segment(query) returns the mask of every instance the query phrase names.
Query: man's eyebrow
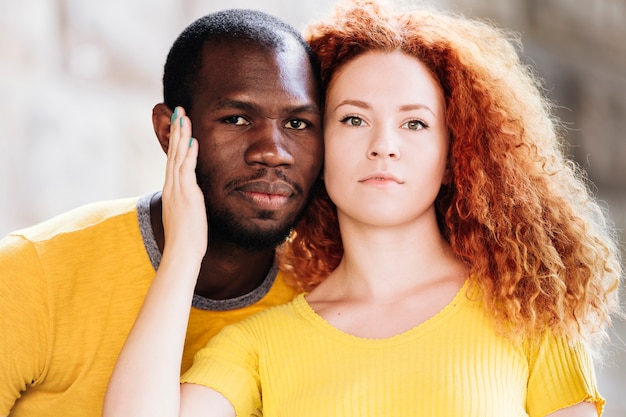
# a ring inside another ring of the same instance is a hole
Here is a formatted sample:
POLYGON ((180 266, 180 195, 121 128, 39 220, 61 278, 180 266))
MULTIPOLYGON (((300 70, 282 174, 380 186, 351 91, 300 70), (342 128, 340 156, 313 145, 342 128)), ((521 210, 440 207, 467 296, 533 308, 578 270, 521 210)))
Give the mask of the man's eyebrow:
POLYGON ((244 110, 255 110, 259 109, 259 106, 249 102, 238 100, 228 99, 219 101, 218 101, 214 107, 215 110, 233 109, 244 110))
POLYGON ((291 113, 309 113, 313 114, 318 115, 320 114, 320 110, 318 106, 310 104, 307 104, 303 105, 290 107, 286 107, 287 111, 291 113))
MULTIPOLYGON (((216 103, 213 110, 226 110, 233 109, 245 111, 254 111, 261 112, 263 111, 263 107, 257 104, 251 102, 231 99, 223 100, 216 103)), ((302 104, 304 105, 284 106, 282 110, 285 113, 291 114, 300 113, 307 113, 316 115, 320 115, 320 110, 318 106, 313 104, 302 104)))

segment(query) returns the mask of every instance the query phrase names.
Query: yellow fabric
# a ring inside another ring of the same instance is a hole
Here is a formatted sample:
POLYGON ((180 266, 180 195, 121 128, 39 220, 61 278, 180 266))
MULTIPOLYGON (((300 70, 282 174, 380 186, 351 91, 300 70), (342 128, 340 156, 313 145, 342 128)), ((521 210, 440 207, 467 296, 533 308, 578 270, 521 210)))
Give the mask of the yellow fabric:
MULTIPOLYGON (((11 234, 0 242, 0 416, 23 417, 71 417, 100 416, 106 386, 118 354, 133 323, 155 272, 144 246, 137 219, 137 198, 95 204, 77 209, 29 229, 11 234)), ((250 307, 228 312, 214 312, 191 309, 190 330, 185 353, 186 363, 190 363, 196 350, 225 325, 272 305, 293 299, 294 291, 287 287, 279 274, 273 287, 265 297, 250 307)))
POLYGON ((210 386, 225 395, 235 407, 238 416, 247 416, 262 404, 264 417, 287 416, 310 417, 329 416, 379 416, 494 417, 541 416, 584 400, 597 403, 600 412, 603 402, 597 391, 593 367, 584 347, 579 345, 571 350, 563 340, 547 336, 537 344, 517 344, 496 335, 491 321, 478 301, 472 301, 466 296, 467 283, 453 301, 437 315, 408 332, 386 339, 363 339, 346 334, 336 329, 314 312, 302 295, 286 305, 273 308, 225 329, 197 354, 193 367, 182 377, 182 381, 210 386))

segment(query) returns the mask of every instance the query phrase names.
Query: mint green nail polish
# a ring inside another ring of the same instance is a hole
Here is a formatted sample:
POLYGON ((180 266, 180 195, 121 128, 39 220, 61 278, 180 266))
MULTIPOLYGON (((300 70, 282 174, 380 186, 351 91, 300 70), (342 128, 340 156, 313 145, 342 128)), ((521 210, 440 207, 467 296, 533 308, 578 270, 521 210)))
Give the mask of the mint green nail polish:
POLYGON ((172 124, 177 117, 178 115, 178 107, 176 107, 171 117, 171 122, 172 124))
POLYGON ((195 138, 191 137, 189 143, 189 147, 191 147, 193 143, 194 139, 195 138))
POLYGON ((182 129, 183 125, 183 119, 181 116, 180 121, 180 126, 182 129))

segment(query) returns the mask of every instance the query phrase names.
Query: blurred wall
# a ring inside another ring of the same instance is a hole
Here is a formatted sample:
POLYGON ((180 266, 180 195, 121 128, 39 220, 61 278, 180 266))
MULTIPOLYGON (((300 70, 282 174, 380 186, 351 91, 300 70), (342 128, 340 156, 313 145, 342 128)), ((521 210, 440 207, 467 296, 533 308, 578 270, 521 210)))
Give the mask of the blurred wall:
MULTIPOLYGON (((161 187, 165 158, 152 131, 151 109, 161 98, 162 65, 173 40, 193 19, 212 11, 232 7, 247 7, 261 9, 283 18, 301 29, 310 19, 324 16, 332 0, 297 2, 285 0, 243 1, 161 0, 157 2, 146 0, 0 0, 0 166, 0 236, 87 202, 147 193, 161 187)), ((528 60, 543 78, 549 95, 558 105, 558 114, 568 127, 567 139, 570 153, 588 173, 600 198, 606 201, 611 216, 623 232, 626 228, 626 44, 626 0, 531 0, 438 0, 436 4, 475 17, 492 19, 500 25, 520 32, 528 60)), ((626 346, 618 337, 626 338, 625 323, 616 323, 616 336, 605 365, 599 371, 601 389, 608 401, 605 417, 626 416, 626 398, 620 394, 626 382, 626 346)))
POLYGON ((161 187, 165 157, 152 130, 151 111, 153 105, 162 100, 161 79, 164 60, 173 40, 191 21, 211 11, 231 7, 259 8, 282 17, 300 28, 324 3, 305 5, 284 1, 266 2, 233 0, 227 1, 161 0, 157 3, 147 0, 19 0, 0 0, 0 123, 3 127, 0 133, 0 234, 5 235, 8 231, 31 224, 86 202, 150 192, 161 187))

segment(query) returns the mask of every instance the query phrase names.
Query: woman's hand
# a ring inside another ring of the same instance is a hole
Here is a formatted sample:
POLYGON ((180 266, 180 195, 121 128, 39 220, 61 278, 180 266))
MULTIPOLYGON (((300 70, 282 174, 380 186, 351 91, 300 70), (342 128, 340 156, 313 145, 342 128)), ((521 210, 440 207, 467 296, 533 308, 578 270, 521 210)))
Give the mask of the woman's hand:
POLYGON ((195 284, 207 246, 207 220, 203 195, 196 182, 195 169, 198 152, 198 142, 191 139, 191 122, 179 106, 172 117, 165 181, 162 198, 163 206, 162 210, 165 235, 165 245, 161 262, 132 329, 120 354, 110 381, 104 404, 104 417, 176 417, 180 415, 180 387, 179 380, 184 343, 195 284))
POLYGON ((182 107, 176 107, 172 116, 170 128, 170 138, 167 156, 166 173, 162 196, 163 208, 162 208, 165 239, 164 255, 173 251, 179 256, 184 256, 187 260, 189 256, 202 258, 206 252, 208 235, 207 217, 203 194, 197 183, 195 172, 199 148, 197 140, 191 137, 191 122, 182 107))

